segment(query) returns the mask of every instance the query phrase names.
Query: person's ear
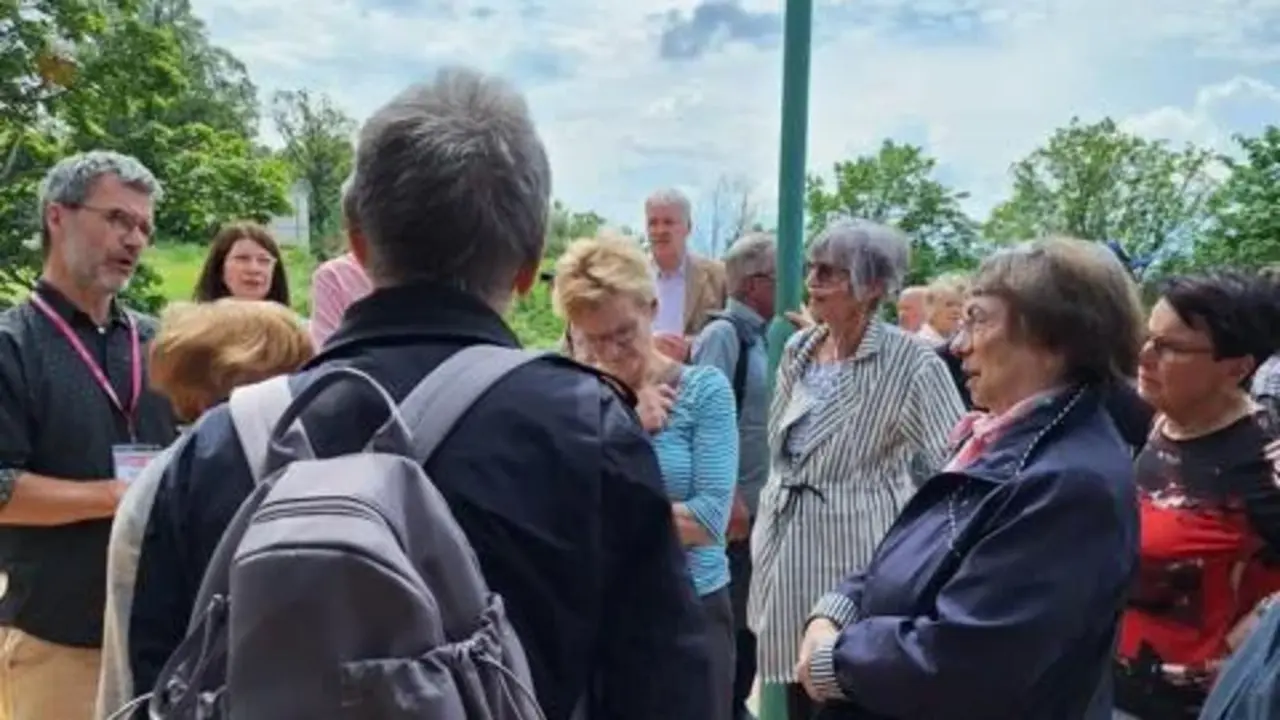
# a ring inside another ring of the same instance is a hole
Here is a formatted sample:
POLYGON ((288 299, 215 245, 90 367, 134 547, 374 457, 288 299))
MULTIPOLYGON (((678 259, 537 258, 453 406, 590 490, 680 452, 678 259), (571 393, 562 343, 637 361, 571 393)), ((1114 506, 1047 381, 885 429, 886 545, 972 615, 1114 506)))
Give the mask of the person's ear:
POLYGON ((524 266, 518 270, 513 287, 515 293, 519 296, 524 296, 528 294, 539 279, 539 265, 535 262, 524 266))

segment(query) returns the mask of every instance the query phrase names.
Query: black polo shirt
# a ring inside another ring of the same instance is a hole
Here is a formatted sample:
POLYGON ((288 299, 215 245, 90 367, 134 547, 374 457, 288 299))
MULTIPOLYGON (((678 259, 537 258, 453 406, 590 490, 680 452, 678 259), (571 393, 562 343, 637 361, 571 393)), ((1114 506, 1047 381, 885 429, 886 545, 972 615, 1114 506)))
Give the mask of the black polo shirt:
MULTIPOLYGON (((80 355, 48 317, 29 300, 0 315, 0 463, 1 467, 69 480, 103 480, 114 476, 112 446, 134 442, 166 446, 176 438, 173 411, 167 400, 143 387, 134 425, 137 437, 131 438, 128 421, 102 389, 80 355)), ((0 625, 15 627, 53 643, 86 647, 100 647, 106 582, 106 551, 112 521, 98 520, 51 527, 0 526, 0 568, 8 575, 6 591, 0 601, 0 625)), ((157 329, 154 320, 128 312, 114 302, 108 322, 102 328, 53 287, 41 281, 36 290, 51 309, 67 322, 110 380, 117 396, 127 405, 132 395, 130 317, 138 325, 145 382, 148 343, 157 329)))

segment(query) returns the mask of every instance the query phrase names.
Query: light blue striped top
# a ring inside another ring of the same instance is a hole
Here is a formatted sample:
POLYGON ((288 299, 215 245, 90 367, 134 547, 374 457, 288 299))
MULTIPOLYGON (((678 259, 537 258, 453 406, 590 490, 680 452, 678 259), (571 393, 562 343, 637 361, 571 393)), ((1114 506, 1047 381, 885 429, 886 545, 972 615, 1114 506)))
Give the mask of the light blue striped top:
POLYGON ((738 473, 739 453, 735 403, 731 386, 723 372, 711 366, 688 366, 682 370, 679 390, 665 429, 654 437, 654 446, 669 498, 674 502, 683 502, 716 542, 712 545, 687 548, 687 559, 694 587, 700 597, 724 588, 730 580, 725 548, 725 538, 738 473))

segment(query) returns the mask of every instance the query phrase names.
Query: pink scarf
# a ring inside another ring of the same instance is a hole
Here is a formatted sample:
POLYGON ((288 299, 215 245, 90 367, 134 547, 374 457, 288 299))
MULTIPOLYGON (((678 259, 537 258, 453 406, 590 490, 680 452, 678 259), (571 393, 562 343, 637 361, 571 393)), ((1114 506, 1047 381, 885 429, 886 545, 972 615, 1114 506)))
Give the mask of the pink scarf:
POLYGON ((1055 389, 1035 394, 1019 402, 998 416, 982 411, 972 411, 963 416, 950 435, 949 440, 952 447, 963 444, 944 469, 947 473, 962 470, 970 465, 1003 434, 1006 429, 1033 409, 1041 402, 1057 394, 1059 390, 1055 389))

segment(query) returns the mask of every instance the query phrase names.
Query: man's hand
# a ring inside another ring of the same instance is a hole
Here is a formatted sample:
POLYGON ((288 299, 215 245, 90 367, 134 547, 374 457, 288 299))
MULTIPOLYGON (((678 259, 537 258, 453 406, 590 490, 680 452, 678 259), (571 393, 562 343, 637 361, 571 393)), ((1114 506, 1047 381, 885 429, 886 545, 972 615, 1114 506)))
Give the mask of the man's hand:
POLYGON ((833 641, 839 634, 840 630, 834 623, 825 618, 816 618, 808 624, 802 640, 799 652, 799 658, 795 671, 796 680, 804 687, 807 694, 816 701, 826 700, 819 695, 812 683, 810 669, 810 663, 814 652, 818 646, 826 642, 833 641))
POLYGON ((727 541, 734 542, 749 539, 751 531, 751 525, 750 512, 739 490, 734 497, 727 532, 727 541))
POLYGON ((688 361, 691 346, 688 340, 682 336, 668 333, 657 333, 654 338, 655 345, 662 354, 679 363, 684 363, 688 361))
POLYGON ((637 392, 637 411, 645 430, 652 434, 659 432, 665 428, 668 416, 676 398, 676 391, 671 386, 663 384, 645 386, 637 392))

